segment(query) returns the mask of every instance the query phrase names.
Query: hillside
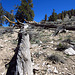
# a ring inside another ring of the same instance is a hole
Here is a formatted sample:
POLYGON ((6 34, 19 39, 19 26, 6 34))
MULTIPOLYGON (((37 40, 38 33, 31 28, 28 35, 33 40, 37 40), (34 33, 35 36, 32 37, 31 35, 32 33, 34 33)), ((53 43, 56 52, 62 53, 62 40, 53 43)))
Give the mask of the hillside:
MULTIPOLYGON (((41 27, 32 27, 28 30, 30 33, 30 39, 31 45, 30 49, 31 53, 33 69, 35 69, 35 75, 75 75, 75 54, 73 55, 65 54, 65 52, 64 51, 69 48, 73 48, 71 49, 75 50, 75 46, 74 48, 75 44, 74 45, 75 41, 75 31, 68 31, 67 29, 66 33, 59 33, 59 34, 55 36, 51 36, 54 34, 55 30, 56 29, 50 29, 52 28, 45 29, 41 27), (67 41, 64 40, 68 40, 67 39, 71 40, 73 44, 71 44, 67 41)), ((9 30, 8 32, 9 28, 8 29, 6 28, 4 28, 1 30, 1 27, 0 29, 0 35, 1 33, 0 38, 0 75, 6 75, 6 71, 7 72, 9 65, 10 67, 9 63, 13 56, 14 56, 16 47, 17 47, 18 39, 18 35, 19 29, 10 29, 10 32, 9 30), (4 30, 3 32, 1 32, 3 29, 4 29, 4 30), (5 29, 7 30, 5 31, 5 29)))

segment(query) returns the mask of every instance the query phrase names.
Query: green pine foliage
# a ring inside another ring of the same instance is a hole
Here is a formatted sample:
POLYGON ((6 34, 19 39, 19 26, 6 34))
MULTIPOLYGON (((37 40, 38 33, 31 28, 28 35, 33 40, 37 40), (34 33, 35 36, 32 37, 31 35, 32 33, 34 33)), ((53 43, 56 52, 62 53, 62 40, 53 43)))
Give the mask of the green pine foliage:
POLYGON ((47 14, 45 14, 45 21, 47 21, 47 14))
POLYGON ((61 19, 64 20, 64 12, 62 11, 61 15, 61 19))
POLYGON ((50 14, 50 18, 49 16, 48 21, 57 21, 55 20, 60 19, 64 20, 64 18, 66 15, 67 13, 69 16, 69 18, 72 18, 70 17, 75 16, 75 10, 73 9, 72 9, 68 11, 61 11, 63 12, 58 14, 54 12, 56 11, 53 9, 53 12, 51 16, 50 14))
POLYGON ((3 19, 4 12, 1 2, 0 5, 0 25, 1 27, 4 22, 4 17, 3 19))
POLYGON ((11 21, 15 21, 14 15, 13 14, 13 10, 11 10, 11 13, 8 12, 3 9, 2 4, 1 2, 0 5, 0 25, 1 27, 4 23, 4 21, 7 25, 8 22, 10 27, 11 26, 14 25, 10 23, 3 17, 4 15, 8 17, 11 21))
POLYGON ((49 21, 56 21, 57 19, 57 12, 56 14, 54 8, 52 14, 49 18, 49 21))
POLYGON ((17 12, 15 16, 16 19, 19 19, 19 21, 24 22, 24 19, 29 20, 27 21, 32 21, 34 17, 34 11, 32 10, 33 6, 32 0, 21 0, 21 4, 18 8, 17 12))

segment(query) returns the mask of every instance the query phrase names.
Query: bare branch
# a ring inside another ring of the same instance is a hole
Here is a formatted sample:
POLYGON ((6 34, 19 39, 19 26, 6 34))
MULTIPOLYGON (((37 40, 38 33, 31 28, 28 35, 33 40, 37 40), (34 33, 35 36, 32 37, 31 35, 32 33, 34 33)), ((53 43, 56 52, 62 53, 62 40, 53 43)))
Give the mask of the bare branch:
POLYGON ((22 23, 18 20, 17 18, 17 22, 20 23, 22 23))
POLYGON ((7 21, 8 19, 8 22, 15 24, 17 23, 12 21, 10 21, 5 15, 4 17, 7 21))
POLYGON ((30 22, 25 19, 23 20, 27 23, 28 23, 30 22))

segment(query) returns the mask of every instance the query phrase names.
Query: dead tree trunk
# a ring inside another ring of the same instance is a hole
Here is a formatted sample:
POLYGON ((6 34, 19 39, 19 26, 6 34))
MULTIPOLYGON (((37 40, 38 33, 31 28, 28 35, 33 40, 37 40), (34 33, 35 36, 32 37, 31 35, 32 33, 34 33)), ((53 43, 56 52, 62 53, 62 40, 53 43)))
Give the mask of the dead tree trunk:
POLYGON ((29 35, 24 31, 26 30, 22 29, 21 30, 19 34, 19 41, 18 45, 19 49, 18 47, 19 51, 18 49, 17 59, 17 62, 15 75, 33 75, 33 70, 31 61, 30 48, 29 35))
POLYGON ((56 28, 54 35, 53 33, 53 36, 55 36, 59 33, 64 32, 66 32, 65 26, 63 25, 59 26, 56 28))

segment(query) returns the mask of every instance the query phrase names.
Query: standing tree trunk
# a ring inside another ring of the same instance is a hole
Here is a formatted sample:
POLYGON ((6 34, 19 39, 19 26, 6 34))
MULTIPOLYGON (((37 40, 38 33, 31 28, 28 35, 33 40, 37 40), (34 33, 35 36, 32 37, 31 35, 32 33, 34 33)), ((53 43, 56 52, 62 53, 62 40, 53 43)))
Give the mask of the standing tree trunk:
POLYGON ((30 51, 30 47, 29 36, 24 29, 24 28, 20 31, 19 36, 19 41, 18 45, 19 49, 18 47, 19 51, 18 49, 17 60, 17 62, 15 75, 33 75, 33 71, 31 59, 30 51))

